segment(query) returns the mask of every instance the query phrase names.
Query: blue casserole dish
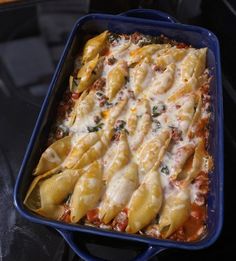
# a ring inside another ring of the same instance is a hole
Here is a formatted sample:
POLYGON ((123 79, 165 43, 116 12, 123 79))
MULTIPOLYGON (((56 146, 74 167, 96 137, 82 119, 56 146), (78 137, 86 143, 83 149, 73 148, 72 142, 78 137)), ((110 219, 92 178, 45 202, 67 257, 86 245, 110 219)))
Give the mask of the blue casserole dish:
POLYGON ((192 250, 205 248, 213 244, 218 237, 222 228, 223 218, 223 113, 221 75, 219 44, 215 35, 204 28, 176 23, 175 19, 162 12, 152 10, 139 9, 126 12, 119 15, 91 14, 79 19, 76 23, 71 33, 53 78, 31 138, 16 182, 14 193, 14 202, 17 209, 22 216, 34 222, 53 227, 61 234, 77 255, 86 260, 97 260, 79 247, 74 238, 76 232, 88 233, 122 240, 137 242, 144 244, 147 248, 134 260, 147 260, 164 249, 169 248, 176 248, 192 250), (131 33, 137 31, 145 34, 158 35, 163 34, 172 39, 192 45, 197 48, 208 47, 207 65, 213 78, 210 89, 211 91, 212 103, 211 107, 212 115, 210 122, 210 130, 209 151, 214 160, 214 169, 210 176, 210 190, 208 198, 208 214, 207 225, 208 233, 204 238, 197 242, 186 243, 167 240, 161 240, 142 236, 110 231, 79 225, 66 224, 44 218, 30 212, 23 204, 23 200, 27 190, 32 180, 32 172, 44 148, 57 104, 67 86, 70 73, 73 69, 74 60, 79 48, 82 38, 89 34, 99 33, 105 30, 120 33, 131 33))

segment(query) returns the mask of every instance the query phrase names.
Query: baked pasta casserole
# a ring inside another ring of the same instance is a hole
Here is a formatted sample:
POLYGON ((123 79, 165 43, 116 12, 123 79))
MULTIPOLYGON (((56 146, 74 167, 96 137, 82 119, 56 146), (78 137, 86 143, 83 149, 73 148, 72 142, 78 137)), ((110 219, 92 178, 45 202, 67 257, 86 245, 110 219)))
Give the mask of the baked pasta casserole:
POLYGON ((212 158, 207 151, 209 130, 210 106, 209 86, 210 78, 206 63, 207 48, 198 49, 184 43, 174 41, 164 36, 153 36, 136 33, 129 35, 105 31, 87 41, 75 61, 75 68, 69 79, 69 85, 58 107, 56 118, 48 139, 48 146, 41 156, 33 174, 35 177, 23 202, 31 211, 48 218, 74 224, 81 224, 130 233, 136 233, 157 238, 166 238, 179 241, 195 241, 201 239, 206 233, 207 204, 206 199, 209 183, 209 174, 213 166, 212 158))

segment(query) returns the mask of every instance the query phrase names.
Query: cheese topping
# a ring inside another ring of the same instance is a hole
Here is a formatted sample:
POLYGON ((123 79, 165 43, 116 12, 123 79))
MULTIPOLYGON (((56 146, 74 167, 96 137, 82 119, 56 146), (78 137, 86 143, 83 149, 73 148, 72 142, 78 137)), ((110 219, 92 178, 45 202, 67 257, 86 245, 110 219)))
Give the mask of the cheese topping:
MULTIPOLYGON (((198 202, 202 191, 198 181, 200 173, 208 173, 212 166, 212 161, 205 149, 208 131, 206 128, 210 115, 208 111, 209 103, 209 78, 206 66, 206 58, 207 48, 198 49, 171 41, 165 45, 161 43, 163 39, 136 33, 132 35, 118 35, 107 32, 89 40, 86 44, 82 57, 77 58, 82 64, 77 73, 70 76, 70 89, 72 93, 73 104, 70 111, 66 111, 66 117, 58 122, 60 129, 66 130, 71 139, 70 147, 67 157, 60 158, 61 152, 49 147, 43 154, 44 159, 38 164, 46 164, 49 171, 51 166, 61 169, 83 170, 81 185, 79 178, 76 186, 77 190, 76 195, 80 195, 81 201, 73 195, 73 189, 68 190, 68 194, 72 194, 73 208, 73 218, 71 222, 76 223, 87 213, 87 219, 86 224, 93 220, 89 211, 93 208, 98 208, 100 222, 106 225, 118 222, 118 230, 124 229, 132 234, 142 230, 159 237, 168 237, 183 225, 190 214, 190 205, 198 202), (128 208, 126 226, 121 225, 118 214, 128 208), (91 167, 98 171, 99 176, 92 172, 91 167), (159 213, 160 221, 154 221, 159 213), (88 177, 85 183, 83 176, 88 177), (145 229, 151 223, 151 228, 145 229), (76 205, 77 200, 81 205, 76 205)), ((50 208, 45 205, 45 209, 41 209, 37 212, 50 217, 46 210, 50 208)), ((68 200, 68 210, 72 207, 68 200)), ((34 181, 32 186, 38 182, 34 181)))

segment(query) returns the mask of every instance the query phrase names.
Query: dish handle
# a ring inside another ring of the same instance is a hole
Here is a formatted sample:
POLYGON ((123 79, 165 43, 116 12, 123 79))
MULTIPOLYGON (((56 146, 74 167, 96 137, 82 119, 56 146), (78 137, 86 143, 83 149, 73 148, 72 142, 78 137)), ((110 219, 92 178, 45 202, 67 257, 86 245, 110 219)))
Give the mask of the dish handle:
MULTIPOLYGON (((69 245, 76 254, 81 258, 87 261, 102 261, 103 259, 93 256, 86 251, 80 248, 76 242, 75 241, 73 235, 74 232, 64 230, 60 229, 56 229, 61 235, 69 245)), ((148 260, 156 255, 160 252, 166 249, 162 247, 148 245, 146 249, 132 260, 133 261, 141 261, 148 260)))
POLYGON ((134 9, 118 14, 122 16, 141 18, 155 20, 167 22, 173 23, 177 23, 178 22, 175 18, 164 12, 158 10, 148 9, 134 9))

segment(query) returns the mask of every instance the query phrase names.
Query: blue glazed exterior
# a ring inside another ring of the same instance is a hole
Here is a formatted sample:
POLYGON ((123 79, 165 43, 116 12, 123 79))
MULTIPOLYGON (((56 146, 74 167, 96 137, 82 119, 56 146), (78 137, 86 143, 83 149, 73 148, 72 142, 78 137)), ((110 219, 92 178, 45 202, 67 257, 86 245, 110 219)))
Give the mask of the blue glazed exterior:
POLYGON ((165 248, 178 248, 192 250, 201 249, 209 246, 215 242, 219 235, 223 224, 223 115, 223 103, 221 79, 220 54, 218 41, 215 35, 204 28, 176 23, 175 19, 164 13, 152 10, 138 9, 120 15, 90 14, 78 20, 75 25, 70 35, 46 96, 30 141, 15 185, 14 194, 14 204, 21 215, 33 222, 51 226, 60 231, 65 239, 78 254, 88 260, 95 260, 75 246, 72 238, 72 234, 77 231, 116 238, 141 242, 147 245, 147 250, 139 257, 135 260, 146 260, 165 248), (131 33, 137 31, 147 34, 157 35, 163 34, 173 39, 187 43, 197 48, 204 47, 208 47, 207 65, 213 78, 211 84, 212 106, 212 117, 210 121, 210 133, 209 150, 214 160, 214 169, 210 176, 210 191, 208 201, 208 222, 207 220, 208 233, 205 238, 197 242, 185 243, 168 240, 162 240, 112 231, 107 231, 100 229, 78 225, 68 224, 50 220, 36 215, 27 210, 23 204, 23 200, 27 189, 32 179, 32 171, 35 166, 43 147, 42 139, 46 140, 48 133, 48 129, 47 125, 49 121, 51 112, 60 98, 57 94, 65 90, 68 79, 69 71, 71 71, 73 57, 71 51, 75 46, 87 33, 97 33, 107 30, 120 33, 131 33), (71 69, 66 71, 66 67, 71 69))

